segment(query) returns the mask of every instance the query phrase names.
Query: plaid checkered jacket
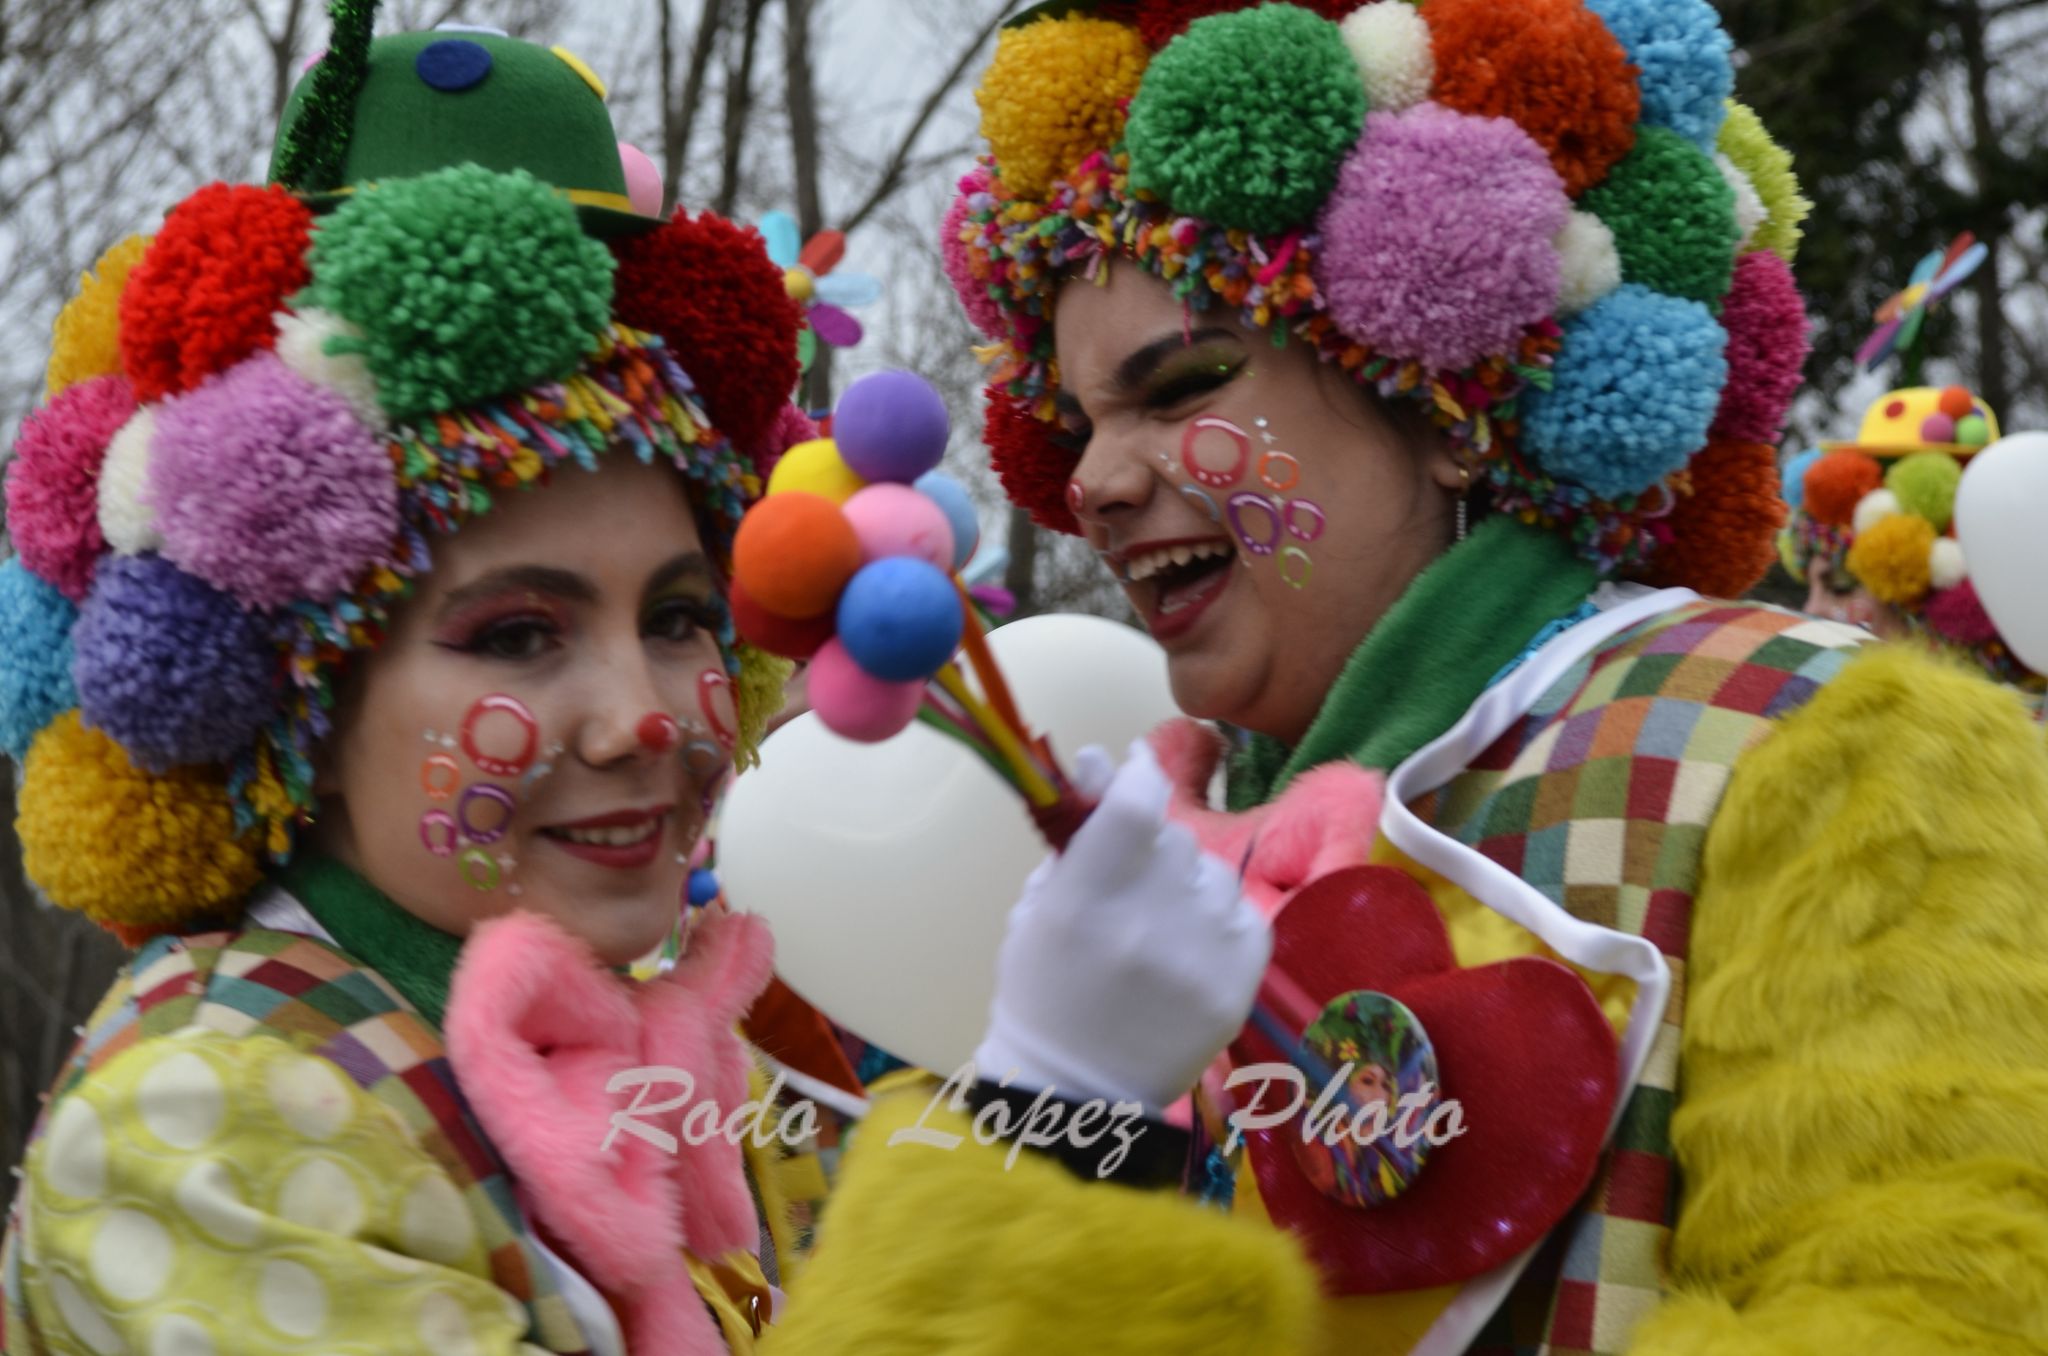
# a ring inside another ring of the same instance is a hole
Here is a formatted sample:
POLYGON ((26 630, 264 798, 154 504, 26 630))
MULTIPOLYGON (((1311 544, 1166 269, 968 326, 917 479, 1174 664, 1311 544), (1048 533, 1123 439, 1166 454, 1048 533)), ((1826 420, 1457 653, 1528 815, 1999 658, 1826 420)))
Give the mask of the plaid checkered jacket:
POLYGON ((1856 632, 1771 607, 1699 601, 1639 623, 1581 659, 1463 773, 1415 806, 1423 820, 1505 866, 1578 918, 1653 941, 1668 961, 1674 985, 1652 1056, 1585 1199, 1554 1231, 1471 1352, 1477 1353, 1620 1353, 1632 1328, 1659 1300, 1679 1189, 1667 1130, 1675 1104, 1688 932, 1706 835, 1738 759, 1838 672, 1853 654, 1856 632))

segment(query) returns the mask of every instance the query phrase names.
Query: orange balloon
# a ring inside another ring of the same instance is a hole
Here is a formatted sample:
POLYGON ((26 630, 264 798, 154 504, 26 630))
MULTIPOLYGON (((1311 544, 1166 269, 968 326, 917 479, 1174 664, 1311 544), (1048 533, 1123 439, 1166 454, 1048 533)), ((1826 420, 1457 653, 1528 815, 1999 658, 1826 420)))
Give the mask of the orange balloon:
POLYGON ((835 607, 844 587, 863 562, 860 545, 851 524, 835 503, 814 494, 790 491, 767 497, 745 514, 733 544, 736 581, 757 604, 780 617, 797 620, 819 617, 835 607))

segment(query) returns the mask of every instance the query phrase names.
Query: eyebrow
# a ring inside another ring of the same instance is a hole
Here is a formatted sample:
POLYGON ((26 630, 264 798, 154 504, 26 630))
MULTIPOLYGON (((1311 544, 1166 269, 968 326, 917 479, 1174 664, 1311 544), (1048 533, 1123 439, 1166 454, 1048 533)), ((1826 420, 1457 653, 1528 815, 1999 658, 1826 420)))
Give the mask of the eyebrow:
MULTIPOLYGON (((591 581, 577 572, 552 566, 524 565, 496 569, 448 593, 437 610, 437 618, 444 620, 481 599, 506 591, 521 590, 543 594, 561 601, 587 605, 597 601, 599 591, 591 581)), ((651 575, 646 591, 651 594, 683 581, 700 580, 709 586, 716 582, 708 559, 701 551, 691 551, 674 556, 651 575)))
MULTIPOLYGON (((1112 376, 1112 384, 1118 391, 1129 391, 1138 387, 1168 357, 1174 353, 1215 339, 1240 340, 1236 331, 1222 326, 1210 326, 1187 333, 1177 331, 1163 335, 1135 350, 1125 357, 1112 376)), ((1055 405, 1070 413, 1080 413, 1079 401, 1064 389, 1055 393, 1055 405)))

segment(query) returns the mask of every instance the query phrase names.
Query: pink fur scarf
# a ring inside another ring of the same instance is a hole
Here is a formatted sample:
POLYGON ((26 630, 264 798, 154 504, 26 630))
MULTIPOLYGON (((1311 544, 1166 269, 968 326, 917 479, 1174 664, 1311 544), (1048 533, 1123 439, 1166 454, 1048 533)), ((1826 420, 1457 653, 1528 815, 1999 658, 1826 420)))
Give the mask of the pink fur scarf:
POLYGON ((605 1090, 612 1076, 635 1067, 666 1066, 687 1071, 695 1081, 689 1105, 710 1101, 723 1117, 747 1100, 750 1059, 734 1026, 770 979, 773 946, 766 924, 756 917, 712 911, 698 918, 687 953, 671 974, 641 985, 609 973, 585 944, 548 919, 520 911, 480 924, 468 938, 456 968, 446 1018, 446 1047, 465 1096, 517 1180, 525 1207, 622 1314, 629 1351, 670 1356, 709 1356, 726 1351, 717 1326, 692 1287, 683 1252, 705 1261, 758 1246, 758 1228, 739 1145, 718 1133, 697 1144, 682 1139, 674 1154, 629 1133, 616 1134, 606 1149, 612 1113, 628 1105, 626 1096, 605 1090))
POLYGON ((1208 787, 1225 752, 1224 741, 1212 728, 1189 719, 1162 724, 1148 739, 1174 788, 1170 816, 1194 830, 1206 851, 1235 867, 1250 854, 1244 880, 1245 894, 1269 920, 1296 889, 1331 872, 1368 863, 1386 785, 1381 775, 1345 761, 1323 765, 1299 776, 1275 802, 1236 815, 1208 808, 1208 787))

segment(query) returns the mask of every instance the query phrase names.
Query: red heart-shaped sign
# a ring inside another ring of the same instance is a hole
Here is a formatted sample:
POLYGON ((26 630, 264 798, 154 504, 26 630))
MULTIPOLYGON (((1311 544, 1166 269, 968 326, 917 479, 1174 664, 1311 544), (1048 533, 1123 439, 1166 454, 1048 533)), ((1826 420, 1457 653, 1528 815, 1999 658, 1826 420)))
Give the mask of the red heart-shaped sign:
MULTIPOLYGON (((1445 1102, 1459 1102, 1464 1133, 1432 1149, 1426 1166, 1402 1195, 1371 1209, 1352 1208, 1324 1195, 1304 1176, 1284 1136, 1301 1134, 1301 1118, 1245 1134, 1258 1186, 1270 1216, 1302 1240, 1334 1295, 1381 1293, 1461 1282, 1508 1261, 1539 1241, 1568 1211, 1590 1183, 1619 1090, 1618 1042, 1589 986, 1568 967, 1546 958, 1524 957, 1467 969, 1458 969, 1437 907, 1419 883, 1394 868, 1365 866, 1332 873, 1302 888, 1276 917, 1273 964, 1319 1007, 1351 989, 1374 989, 1402 1002, 1417 1016, 1435 1048, 1445 1102)), ((1231 1049, 1237 1064, 1284 1061, 1284 1053, 1250 1030, 1231 1049)), ((1282 1105, 1277 1088, 1261 1100, 1270 1109, 1282 1105)), ((1240 1084, 1241 1105, 1257 1088, 1240 1084)))

